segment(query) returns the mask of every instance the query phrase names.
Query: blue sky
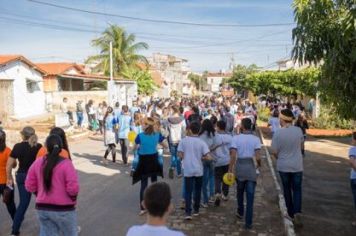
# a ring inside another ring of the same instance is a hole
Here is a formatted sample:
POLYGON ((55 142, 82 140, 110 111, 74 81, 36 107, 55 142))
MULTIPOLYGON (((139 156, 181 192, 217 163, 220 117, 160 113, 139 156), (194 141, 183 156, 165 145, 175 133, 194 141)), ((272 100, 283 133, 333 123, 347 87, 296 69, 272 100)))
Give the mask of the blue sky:
MULTIPOLYGON (((0 0, 0 54, 21 54, 36 62, 59 61, 68 61, 83 62, 87 56, 95 54, 99 51, 91 46, 91 40, 99 36, 108 24, 117 24, 125 28, 128 32, 136 34, 138 41, 146 41, 151 49, 140 52, 144 55, 149 56, 154 52, 167 53, 188 59, 192 69, 195 71, 227 69, 232 55, 236 63, 248 65, 254 63, 260 66, 265 66, 289 55, 292 44, 291 39, 291 32, 293 25, 273 27, 201 27, 181 25, 149 23, 113 17, 94 15, 41 5, 25 0, 0 0), (53 29, 52 24, 64 26, 66 30, 53 29), (80 32, 73 30, 68 30, 69 27, 93 32, 80 32), (34 26, 33 22, 47 25, 34 26)), ((292 0, 157 0, 41 0, 41 1, 88 10, 145 18, 175 21, 218 24, 260 24, 289 23, 293 22, 292 0)))

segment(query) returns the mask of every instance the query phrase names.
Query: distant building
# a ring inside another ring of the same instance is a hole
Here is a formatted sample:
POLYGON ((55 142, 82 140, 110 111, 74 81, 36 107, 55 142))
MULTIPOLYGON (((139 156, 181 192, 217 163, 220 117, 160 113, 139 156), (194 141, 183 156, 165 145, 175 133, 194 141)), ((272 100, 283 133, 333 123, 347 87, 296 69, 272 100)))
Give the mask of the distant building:
POLYGON ((46 72, 30 61, 21 55, 0 55, 0 120, 6 121, 9 117, 20 118, 24 118, 43 114, 46 112, 45 107, 45 96, 43 86, 43 76, 46 72))
POLYGON ((154 53, 151 59, 149 59, 150 65, 154 67, 160 74, 163 80, 164 91, 159 95, 163 97, 170 97, 170 93, 175 90, 179 94, 188 93, 189 96, 191 92, 190 86, 191 88, 191 83, 188 77, 191 71, 190 66, 189 68, 188 60, 171 55, 166 54, 154 53))
POLYGON ((301 69, 309 67, 311 65, 308 63, 306 63, 302 65, 297 61, 295 61, 291 59, 281 59, 283 60, 278 60, 276 63, 279 71, 280 69, 281 71, 291 69, 301 69))
POLYGON ((232 76, 232 73, 216 72, 218 73, 209 72, 206 77, 207 81, 207 86, 209 91, 215 93, 219 92, 220 91, 220 87, 222 83, 225 78, 228 78, 232 76))

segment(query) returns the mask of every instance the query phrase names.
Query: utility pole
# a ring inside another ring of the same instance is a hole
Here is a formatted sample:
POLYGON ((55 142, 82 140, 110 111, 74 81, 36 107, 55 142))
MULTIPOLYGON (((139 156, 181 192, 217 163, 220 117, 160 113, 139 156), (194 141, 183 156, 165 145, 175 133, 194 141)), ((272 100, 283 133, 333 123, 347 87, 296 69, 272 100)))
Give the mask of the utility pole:
POLYGON ((108 98, 108 102, 109 106, 113 106, 113 101, 115 96, 114 91, 113 71, 113 66, 112 49, 112 42, 110 42, 110 74, 110 82, 109 80, 107 84, 108 98))

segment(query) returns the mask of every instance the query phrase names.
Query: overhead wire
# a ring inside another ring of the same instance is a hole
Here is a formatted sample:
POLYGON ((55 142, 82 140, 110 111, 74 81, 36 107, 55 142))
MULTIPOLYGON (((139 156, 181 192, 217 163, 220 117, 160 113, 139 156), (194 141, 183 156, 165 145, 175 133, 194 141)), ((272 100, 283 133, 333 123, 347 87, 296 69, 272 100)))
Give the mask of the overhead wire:
POLYGON ((102 12, 89 10, 66 6, 42 1, 34 0, 26 0, 28 1, 36 4, 49 6, 52 7, 59 8, 72 11, 81 12, 91 14, 106 16, 115 17, 131 20, 154 23, 168 24, 183 25, 188 26, 211 27, 265 27, 286 26, 295 25, 295 23, 282 23, 260 24, 218 24, 204 23, 186 22, 180 21, 162 20, 136 17, 117 14, 111 13, 102 12))

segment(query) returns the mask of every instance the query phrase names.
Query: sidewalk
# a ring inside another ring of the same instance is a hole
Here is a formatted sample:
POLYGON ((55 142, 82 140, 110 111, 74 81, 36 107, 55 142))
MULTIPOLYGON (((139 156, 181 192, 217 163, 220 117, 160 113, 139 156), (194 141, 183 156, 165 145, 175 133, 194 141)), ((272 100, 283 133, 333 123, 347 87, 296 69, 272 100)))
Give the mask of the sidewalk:
MULTIPOLYGON (((348 163, 348 149, 350 146, 345 138, 320 139, 308 137, 305 145, 306 149, 306 156, 304 160, 302 212, 303 212, 303 228, 296 230, 297 236, 318 236, 329 235, 352 236, 356 235, 356 229, 351 226, 352 217, 355 211, 354 209, 349 179, 350 173, 350 167, 348 163)), ((270 135, 266 127, 263 133, 267 143, 266 145, 271 144, 270 135)))
POLYGON ((271 235, 275 236, 284 235, 284 227, 282 223, 281 215, 278 206, 278 198, 270 171, 268 166, 264 149, 262 149, 262 167, 260 176, 257 183, 255 195, 254 210, 253 229, 249 231, 244 231, 244 222, 236 218, 235 214, 237 206, 236 197, 236 185, 230 188, 229 201, 226 202, 222 201, 220 207, 216 207, 212 205, 207 208, 200 208, 200 216, 194 218, 190 221, 184 221, 184 211, 177 206, 175 211, 170 218, 170 227, 182 231, 190 236, 198 235, 209 236, 222 236, 253 235, 264 236, 271 235))

